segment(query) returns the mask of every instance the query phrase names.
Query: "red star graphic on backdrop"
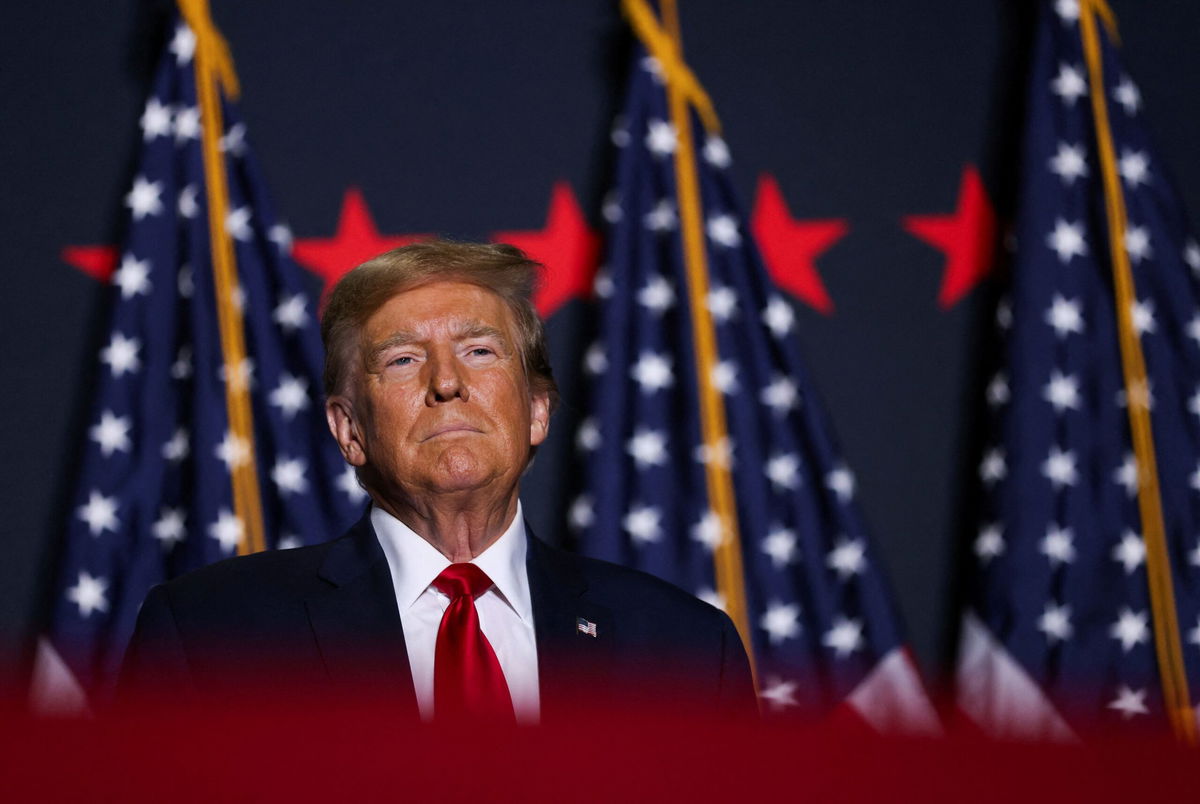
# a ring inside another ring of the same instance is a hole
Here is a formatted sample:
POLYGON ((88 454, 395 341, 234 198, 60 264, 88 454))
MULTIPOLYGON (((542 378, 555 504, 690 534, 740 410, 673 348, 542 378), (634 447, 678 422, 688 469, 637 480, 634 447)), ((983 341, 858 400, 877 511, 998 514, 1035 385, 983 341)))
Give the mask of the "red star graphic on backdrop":
POLYGON ((963 171, 955 210, 952 214, 907 216, 902 220, 905 230, 946 253, 946 262, 938 298, 939 306, 944 309, 952 307, 971 291, 993 268, 995 260, 997 225, 996 216, 978 172, 973 165, 967 164, 963 171))
POLYGON ((327 290, 348 271, 368 259, 388 250, 429 238, 428 234, 380 235, 359 189, 351 186, 345 193, 335 234, 331 237, 295 239, 293 246, 293 256, 298 263, 323 279, 327 290))
POLYGON ((108 283, 116 269, 118 258, 118 249, 114 246, 106 245, 96 246, 67 246, 63 248, 60 255, 64 262, 69 264, 97 280, 108 283))
POLYGON ((553 188, 545 226, 539 230, 496 232, 492 234, 493 241, 510 243, 526 252, 530 257, 546 266, 546 270, 533 301, 540 316, 546 319, 570 299, 590 297, 599 254, 600 237, 589 228, 571 188, 567 181, 557 181, 553 188))
POLYGON ((815 267, 816 258, 847 233, 849 227, 843 219, 809 220, 795 220, 791 215, 775 178, 764 173, 759 180, 751 221, 751 228, 769 272, 776 284, 813 308, 826 315, 832 313, 834 306, 815 267))

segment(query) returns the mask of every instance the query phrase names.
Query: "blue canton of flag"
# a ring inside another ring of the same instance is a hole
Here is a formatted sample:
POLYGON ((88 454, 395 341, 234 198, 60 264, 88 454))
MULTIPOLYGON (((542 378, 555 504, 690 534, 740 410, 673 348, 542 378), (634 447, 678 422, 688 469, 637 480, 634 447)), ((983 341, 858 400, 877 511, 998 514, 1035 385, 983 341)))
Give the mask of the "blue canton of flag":
POLYGON ((591 408, 576 434, 585 474, 585 490, 572 504, 568 515, 585 553, 648 571, 722 608, 715 581, 714 552, 727 534, 707 495, 705 463, 722 462, 732 468, 749 620, 762 702, 767 711, 820 716, 846 701, 878 727, 935 728, 935 718, 903 645, 883 576, 854 503, 855 478, 839 456, 795 343, 794 308, 770 283, 729 178, 730 153, 723 139, 705 132, 693 115, 709 271, 708 308, 716 329, 718 357, 712 380, 725 399, 728 439, 709 447, 702 444, 696 369, 673 159, 679 134, 670 121, 662 66, 640 46, 635 56, 626 105, 611 135, 618 152, 616 186, 603 207, 609 225, 606 260, 594 288, 600 300, 600 335, 584 356, 591 379, 591 408))
POLYGON ((290 256, 290 233, 275 219, 236 106, 225 99, 222 108, 225 127, 220 142, 230 199, 225 226, 234 243, 238 280, 233 302, 243 315, 247 358, 240 366, 223 365, 213 279, 197 88, 192 64, 197 40, 190 27, 178 20, 140 121, 142 149, 137 173, 124 203, 129 213, 126 243, 112 282, 113 312, 106 343, 101 350, 95 401, 76 491, 69 513, 50 626, 39 647, 34 696, 36 706, 78 709, 88 695, 102 697, 111 690, 142 601, 153 584, 236 553, 246 526, 235 514, 230 471, 256 455, 267 547, 284 548, 320 542, 338 534, 361 512, 366 498, 327 432, 321 401, 322 351, 316 319, 316 300, 290 256), (241 383, 250 389, 254 426, 254 445, 236 437, 228 425, 225 383, 241 383))
MULTIPOLYGON (((1097 131, 1089 94, 1093 90, 1081 41, 1081 2, 1043 3, 1030 81, 1012 295, 998 310, 1005 363, 986 388, 994 438, 978 467, 984 490, 983 518, 973 546, 970 608, 965 617, 959 668, 959 707, 995 734, 1067 738, 1084 725, 1164 721, 1138 494, 1141 472, 1134 454, 1122 368, 1097 131)), ((1130 318, 1145 357, 1148 383, 1131 402, 1148 406, 1170 562, 1190 688, 1200 685, 1200 307, 1200 246, 1188 236, 1186 221, 1145 130, 1140 96, 1104 26, 1099 26, 1105 101, 1127 216, 1124 244, 1135 284, 1130 318)))

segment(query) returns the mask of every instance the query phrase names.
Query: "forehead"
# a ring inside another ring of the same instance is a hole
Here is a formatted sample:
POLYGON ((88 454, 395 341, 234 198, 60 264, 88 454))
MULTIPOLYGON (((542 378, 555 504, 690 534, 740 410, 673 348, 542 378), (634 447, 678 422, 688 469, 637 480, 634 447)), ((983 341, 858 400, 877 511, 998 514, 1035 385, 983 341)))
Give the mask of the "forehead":
POLYGON ((512 314, 504 300, 493 291, 474 284, 458 281, 436 281, 401 291, 390 298, 367 321, 364 334, 369 342, 388 337, 397 332, 403 332, 419 337, 454 336, 467 327, 481 326, 495 328, 511 338, 513 330, 512 314))

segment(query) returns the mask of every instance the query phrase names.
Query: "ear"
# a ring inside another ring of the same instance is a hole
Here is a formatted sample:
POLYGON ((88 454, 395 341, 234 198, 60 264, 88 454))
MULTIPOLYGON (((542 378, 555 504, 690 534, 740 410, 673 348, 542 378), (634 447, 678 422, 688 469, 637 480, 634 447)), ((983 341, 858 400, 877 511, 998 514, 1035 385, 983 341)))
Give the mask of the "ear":
POLYGON ((351 400, 343 395, 335 395, 328 398, 325 407, 328 426, 344 458, 350 465, 358 467, 366 465, 366 453, 361 431, 351 400))
POLYGON ((549 395, 545 392, 536 392, 531 395, 530 408, 531 421, 530 428, 530 446, 537 446, 544 441, 548 433, 550 414, 549 395))

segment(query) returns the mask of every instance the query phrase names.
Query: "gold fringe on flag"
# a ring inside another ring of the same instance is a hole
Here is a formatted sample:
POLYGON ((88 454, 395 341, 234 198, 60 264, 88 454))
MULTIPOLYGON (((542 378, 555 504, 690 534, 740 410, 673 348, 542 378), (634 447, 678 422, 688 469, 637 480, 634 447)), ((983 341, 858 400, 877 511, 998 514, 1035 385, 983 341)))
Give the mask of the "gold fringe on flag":
POLYGON ((1166 711, 1176 737, 1191 746, 1196 742, 1196 717, 1191 707, 1180 637, 1169 555, 1167 548, 1149 406, 1149 387, 1141 344, 1131 319, 1135 293, 1129 258, 1124 246, 1127 222, 1125 202, 1118 174, 1106 103, 1097 16, 1105 23, 1111 37, 1116 41, 1116 21, 1105 0, 1081 0, 1080 7, 1081 36, 1089 75, 1089 84, 1105 198, 1110 251, 1116 299, 1118 334, 1127 404, 1138 475, 1138 501, 1142 524, 1156 651, 1166 711))
POLYGON ((247 371, 244 323, 234 296, 239 292, 236 260, 232 239, 226 228, 229 204, 224 161, 219 147, 223 127, 220 93, 222 88, 231 99, 239 95, 239 87, 228 46, 212 22, 207 0, 177 0, 180 11, 195 36, 194 66, 201 117, 202 145, 210 239, 217 311, 225 376, 225 393, 229 427, 228 437, 245 450, 245 460, 230 462, 234 513, 244 528, 237 552, 242 555, 265 550, 261 504, 254 445, 254 432, 247 371))

